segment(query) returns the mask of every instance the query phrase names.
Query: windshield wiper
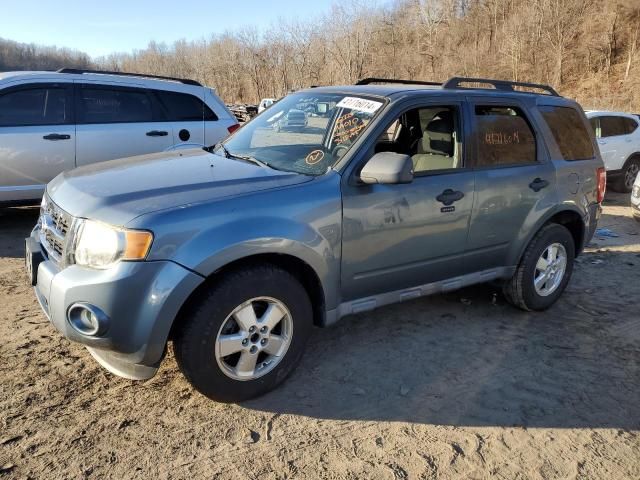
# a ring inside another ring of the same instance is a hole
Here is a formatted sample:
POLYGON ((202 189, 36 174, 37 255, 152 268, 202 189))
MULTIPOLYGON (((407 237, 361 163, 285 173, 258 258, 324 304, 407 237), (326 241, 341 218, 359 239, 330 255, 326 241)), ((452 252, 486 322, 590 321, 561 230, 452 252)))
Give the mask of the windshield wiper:
POLYGON ((236 154, 229 151, 224 144, 221 142, 213 146, 213 150, 218 146, 223 151, 225 158, 233 158, 253 163, 259 166, 267 167, 272 169, 276 169, 264 161, 259 160, 254 157, 250 156, 236 154))

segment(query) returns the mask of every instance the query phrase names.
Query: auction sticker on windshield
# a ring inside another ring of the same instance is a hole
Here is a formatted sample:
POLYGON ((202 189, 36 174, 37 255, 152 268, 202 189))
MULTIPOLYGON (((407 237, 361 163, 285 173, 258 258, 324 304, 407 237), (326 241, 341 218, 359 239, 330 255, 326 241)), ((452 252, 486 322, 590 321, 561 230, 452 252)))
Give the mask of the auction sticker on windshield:
POLYGON ((336 105, 337 107, 348 108, 352 110, 360 111, 371 114, 376 112, 384 103, 371 100, 361 98, 353 97, 345 97, 336 105))

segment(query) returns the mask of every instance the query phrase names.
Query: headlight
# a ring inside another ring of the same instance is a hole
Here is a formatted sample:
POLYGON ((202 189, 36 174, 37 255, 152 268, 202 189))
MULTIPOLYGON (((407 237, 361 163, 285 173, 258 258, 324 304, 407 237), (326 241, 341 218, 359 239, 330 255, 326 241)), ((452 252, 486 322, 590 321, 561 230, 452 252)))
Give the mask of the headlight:
POLYGON ((75 263, 79 265, 100 269, 105 269, 122 260, 145 260, 153 240, 153 233, 146 231, 129 230, 113 227, 106 224, 88 220, 83 220, 77 231, 74 251, 75 263))

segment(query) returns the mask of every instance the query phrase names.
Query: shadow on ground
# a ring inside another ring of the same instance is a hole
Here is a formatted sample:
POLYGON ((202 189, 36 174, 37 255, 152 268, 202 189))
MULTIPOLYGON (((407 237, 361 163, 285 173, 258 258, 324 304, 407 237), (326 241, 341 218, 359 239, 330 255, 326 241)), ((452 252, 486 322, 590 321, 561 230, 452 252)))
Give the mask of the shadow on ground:
POLYGON ((0 257, 19 258, 24 257, 24 238, 28 236, 38 220, 39 207, 20 207, 18 208, 0 208, 0 257))

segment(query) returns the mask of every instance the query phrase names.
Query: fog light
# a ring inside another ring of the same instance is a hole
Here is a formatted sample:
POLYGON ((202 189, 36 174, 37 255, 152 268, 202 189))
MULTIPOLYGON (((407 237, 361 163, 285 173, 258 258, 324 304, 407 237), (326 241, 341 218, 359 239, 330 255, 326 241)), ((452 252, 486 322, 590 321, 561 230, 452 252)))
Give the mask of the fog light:
POLYGON ((106 332, 109 318, 102 310, 95 306, 85 303, 75 303, 69 308, 67 316, 69 324, 78 332, 87 336, 99 336, 106 332))

